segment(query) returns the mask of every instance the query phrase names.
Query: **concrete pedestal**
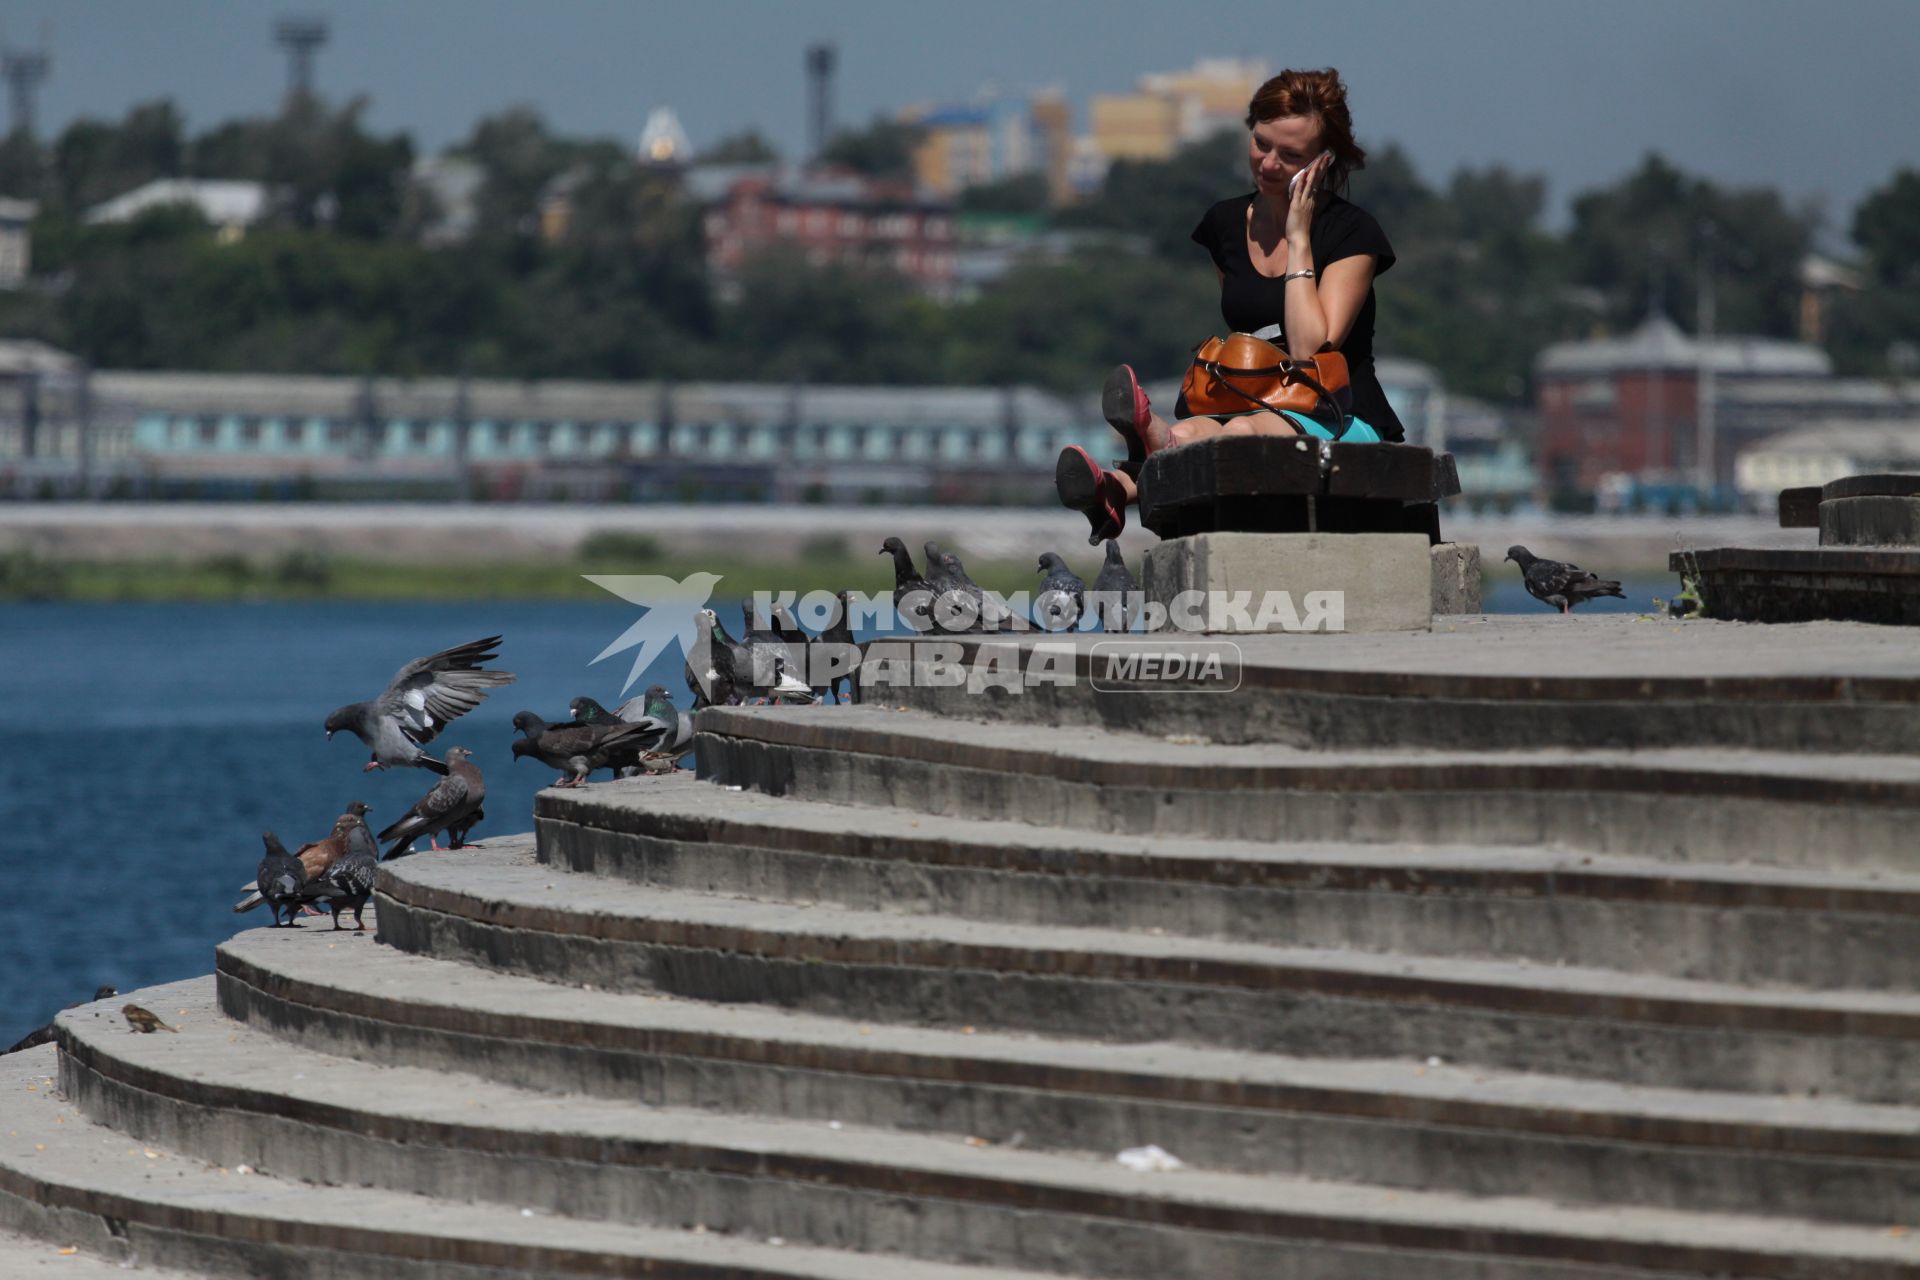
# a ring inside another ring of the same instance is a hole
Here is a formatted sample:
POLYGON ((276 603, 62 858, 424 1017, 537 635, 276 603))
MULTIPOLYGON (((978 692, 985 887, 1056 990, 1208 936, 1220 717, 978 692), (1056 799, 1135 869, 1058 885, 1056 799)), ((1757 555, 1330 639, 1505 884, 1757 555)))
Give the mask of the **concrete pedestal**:
POLYGON ((1482 610, 1482 575, 1480 549, 1477 544, 1440 543, 1430 546, 1432 581, 1431 611, 1434 615, 1479 614, 1482 610))
POLYGON ((1145 596, 1169 610, 1163 630, 1226 633, 1293 631, 1369 632, 1429 630, 1436 593, 1433 555, 1427 538, 1421 534, 1317 533, 1268 534, 1213 532, 1172 539, 1146 550, 1143 582, 1145 596))

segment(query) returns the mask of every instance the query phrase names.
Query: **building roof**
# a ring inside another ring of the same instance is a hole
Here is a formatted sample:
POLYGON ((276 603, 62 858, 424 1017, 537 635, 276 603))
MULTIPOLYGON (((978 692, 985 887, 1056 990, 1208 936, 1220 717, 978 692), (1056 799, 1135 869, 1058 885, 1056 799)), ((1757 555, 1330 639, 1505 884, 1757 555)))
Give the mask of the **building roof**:
POLYGON ((1752 446, 1750 452, 1770 454, 1838 454, 1911 468, 1920 468, 1920 416, 1901 420, 1860 421, 1845 419, 1824 420, 1768 437, 1752 446))
POLYGON ((0 378, 11 378, 29 374, 70 374, 79 370, 79 360, 71 354, 36 340, 20 339, 16 340, 0 340, 0 378))
POLYGON ((247 226, 257 221, 265 214, 267 201, 265 185, 249 181, 185 179, 168 178, 154 180, 94 207, 86 213, 84 221, 91 224, 129 221, 148 209, 185 203, 199 209, 209 222, 219 226, 247 226))
POLYGON ((1535 362, 1536 373, 1549 376, 1595 375, 1630 370, 1697 370, 1708 359, 1718 375, 1828 377, 1833 371, 1831 359, 1819 348, 1808 343, 1744 335, 1716 337, 1705 344, 1684 332, 1666 315, 1654 314, 1633 331, 1622 336, 1554 344, 1543 350, 1535 362))

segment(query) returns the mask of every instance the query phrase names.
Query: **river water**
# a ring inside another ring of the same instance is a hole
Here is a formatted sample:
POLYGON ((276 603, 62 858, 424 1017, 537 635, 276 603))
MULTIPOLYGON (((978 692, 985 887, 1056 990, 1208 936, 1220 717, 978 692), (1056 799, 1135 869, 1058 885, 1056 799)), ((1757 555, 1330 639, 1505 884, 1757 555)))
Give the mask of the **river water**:
MULTIPOLYGON (((237 929, 267 922, 263 912, 237 917, 230 910, 260 858, 260 831, 273 828, 291 846, 320 837, 349 799, 365 799, 376 831, 406 810, 434 781, 424 770, 361 773, 366 750, 348 735, 325 741, 321 721, 336 705, 375 695, 400 665, 415 656, 489 634, 504 635, 499 664, 520 677, 453 726, 435 745, 471 747, 488 781, 487 819, 474 837, 529 830, 533 795, 554 776, 536 761, 512 761, 510 718, 521 707, 563 719, 568 699, 584 692, 612 706, 627 674, 631 655, 592 661, 635 618, 634 608, 610 597, 607 603, 480 602, 411 607, 386 603, 68 604, 0 605, 0 704, 9 728, 0 777, 0 1048, 105 982, 124 990, 211 972, 213 947, 237 929)), ((1486 604, 1491 611, 1537 610, 1508 572, 1496 577, 1486 604)), ((686 705, 679 652, 673 649, 632 686, 663 683, 686 705)), ((1628 584, 1629 600, 1599 602, 1601 610, 1646 610, 1652 593, 1671 593, 1671 581, 1628 584)), ((731 628, 738 609, 720 611, 731 628)))

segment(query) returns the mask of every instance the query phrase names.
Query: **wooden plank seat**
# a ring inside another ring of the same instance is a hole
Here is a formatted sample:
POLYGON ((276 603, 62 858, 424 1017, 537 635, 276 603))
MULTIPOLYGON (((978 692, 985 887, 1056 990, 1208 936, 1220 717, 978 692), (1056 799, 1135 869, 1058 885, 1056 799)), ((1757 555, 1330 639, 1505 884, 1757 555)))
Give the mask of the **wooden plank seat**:
POLYGON ((1419 532, 1440 543, 1438 501, 1461 492, 1453 457, 1421 447, 1393 444, 1343 444, 1301 437, 1222 436, 1160 451, 1146 460, 1139 478, 1141 524, 1164 539, 1208 532, 1419 532))

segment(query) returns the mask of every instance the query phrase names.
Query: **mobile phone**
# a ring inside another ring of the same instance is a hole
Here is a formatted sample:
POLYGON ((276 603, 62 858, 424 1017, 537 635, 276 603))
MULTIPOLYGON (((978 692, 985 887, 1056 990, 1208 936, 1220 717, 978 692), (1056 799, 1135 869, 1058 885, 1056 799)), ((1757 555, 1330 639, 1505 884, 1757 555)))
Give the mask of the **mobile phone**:
POLYGON ((1295 194, 1295 190, 1299 181, 1325 153, 1323 152, 1305 165, 1290 179, 1288 191, 1289 199, 1295 194))

